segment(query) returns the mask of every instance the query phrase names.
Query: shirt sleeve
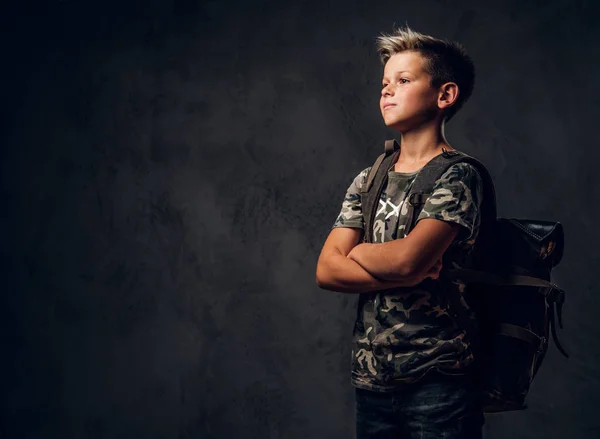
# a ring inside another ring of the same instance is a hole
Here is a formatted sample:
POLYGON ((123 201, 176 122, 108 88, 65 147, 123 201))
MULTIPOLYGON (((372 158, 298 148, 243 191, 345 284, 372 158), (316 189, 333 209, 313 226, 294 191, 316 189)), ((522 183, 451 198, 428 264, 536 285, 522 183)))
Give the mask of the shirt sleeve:
POLYGON ((426 218, 432 218, 444 221, 457 223, 463 226, 455 239, 455 243, 474 243, 478 235, 481 218, 480 210, 483 188, 483 182, 479 173, 473 165, 466 163, 458 163, 453 165, 436 181, 431 194, 427 199, 416 221, 426 218))
POLYGON ((341 210, 331 229, 338 227, 344 227, 364 229, 364 222, 362 213, 361 198, 360 192, 362 187, 366 180, 369 171, 372 167, 367 167, 356 176, 348 188, 342 203, 341 210))

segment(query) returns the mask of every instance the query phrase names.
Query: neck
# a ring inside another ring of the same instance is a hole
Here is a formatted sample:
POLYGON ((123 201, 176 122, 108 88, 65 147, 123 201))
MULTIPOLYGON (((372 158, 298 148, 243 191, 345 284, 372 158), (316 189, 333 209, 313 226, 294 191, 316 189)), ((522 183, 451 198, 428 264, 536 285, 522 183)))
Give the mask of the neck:
POLYGON ((401 149, 399 160, 405 163, 417 163, 429 159, 442 152, 442 148, 449 150, 453 149, 446 140, 444 133, 444 122, 440 122, 436 120, 432 120, 413 129, 402 133, 400 145, 401 149))

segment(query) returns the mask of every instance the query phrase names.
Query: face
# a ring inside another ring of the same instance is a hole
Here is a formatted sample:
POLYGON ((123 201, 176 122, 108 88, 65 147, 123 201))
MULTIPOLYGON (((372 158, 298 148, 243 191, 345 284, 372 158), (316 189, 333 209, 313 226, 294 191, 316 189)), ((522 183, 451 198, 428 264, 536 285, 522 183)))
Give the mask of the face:
POLYGON ((424 69, 425 60, 417 52, 407 51, 391 55, 384 68, 380 105, 381 112, 386 125, 395 128, 401 132, 407 131, 429 120, 434 119, 440 110, 437 103, 438 99, 438 89, 431 86, 431 77, 424 69))

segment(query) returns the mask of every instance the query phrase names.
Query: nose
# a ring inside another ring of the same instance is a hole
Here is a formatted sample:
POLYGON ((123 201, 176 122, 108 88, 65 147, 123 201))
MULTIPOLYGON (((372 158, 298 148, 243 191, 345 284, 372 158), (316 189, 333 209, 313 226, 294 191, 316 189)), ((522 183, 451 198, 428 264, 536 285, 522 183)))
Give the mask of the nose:
POLYGON ((382 98, 383 97, 384 97, 392 95, 390 84, 386 85, 381 91, 382 98))

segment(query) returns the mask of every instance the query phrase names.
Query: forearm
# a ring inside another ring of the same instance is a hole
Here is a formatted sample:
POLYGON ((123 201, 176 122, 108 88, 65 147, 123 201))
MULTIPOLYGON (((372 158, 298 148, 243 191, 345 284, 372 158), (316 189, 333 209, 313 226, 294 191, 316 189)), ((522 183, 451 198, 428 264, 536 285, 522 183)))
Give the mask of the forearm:
POLYGON ((317 273, 317 283, 321 288, 333 291, 352 293, 365 293, 385 289, 399 287, 407 287, 416 285, 423 280, 413 276, 398 276, 392 281, 379 278, 375 276, 364 268, 357 262, 341 254, 332 254, 322 262, 320 262, 317 273))
POLYGON ((358 264, 365 270, 373 276, 383 280, 390 281, 401 280, 408 277, 414 276, 414 270, 407 264, 402 256, 403 249, 402 240, 389 241, 389 242, 373 244, 369 243, 363 243, 356 246, 347 256, 358 264))

